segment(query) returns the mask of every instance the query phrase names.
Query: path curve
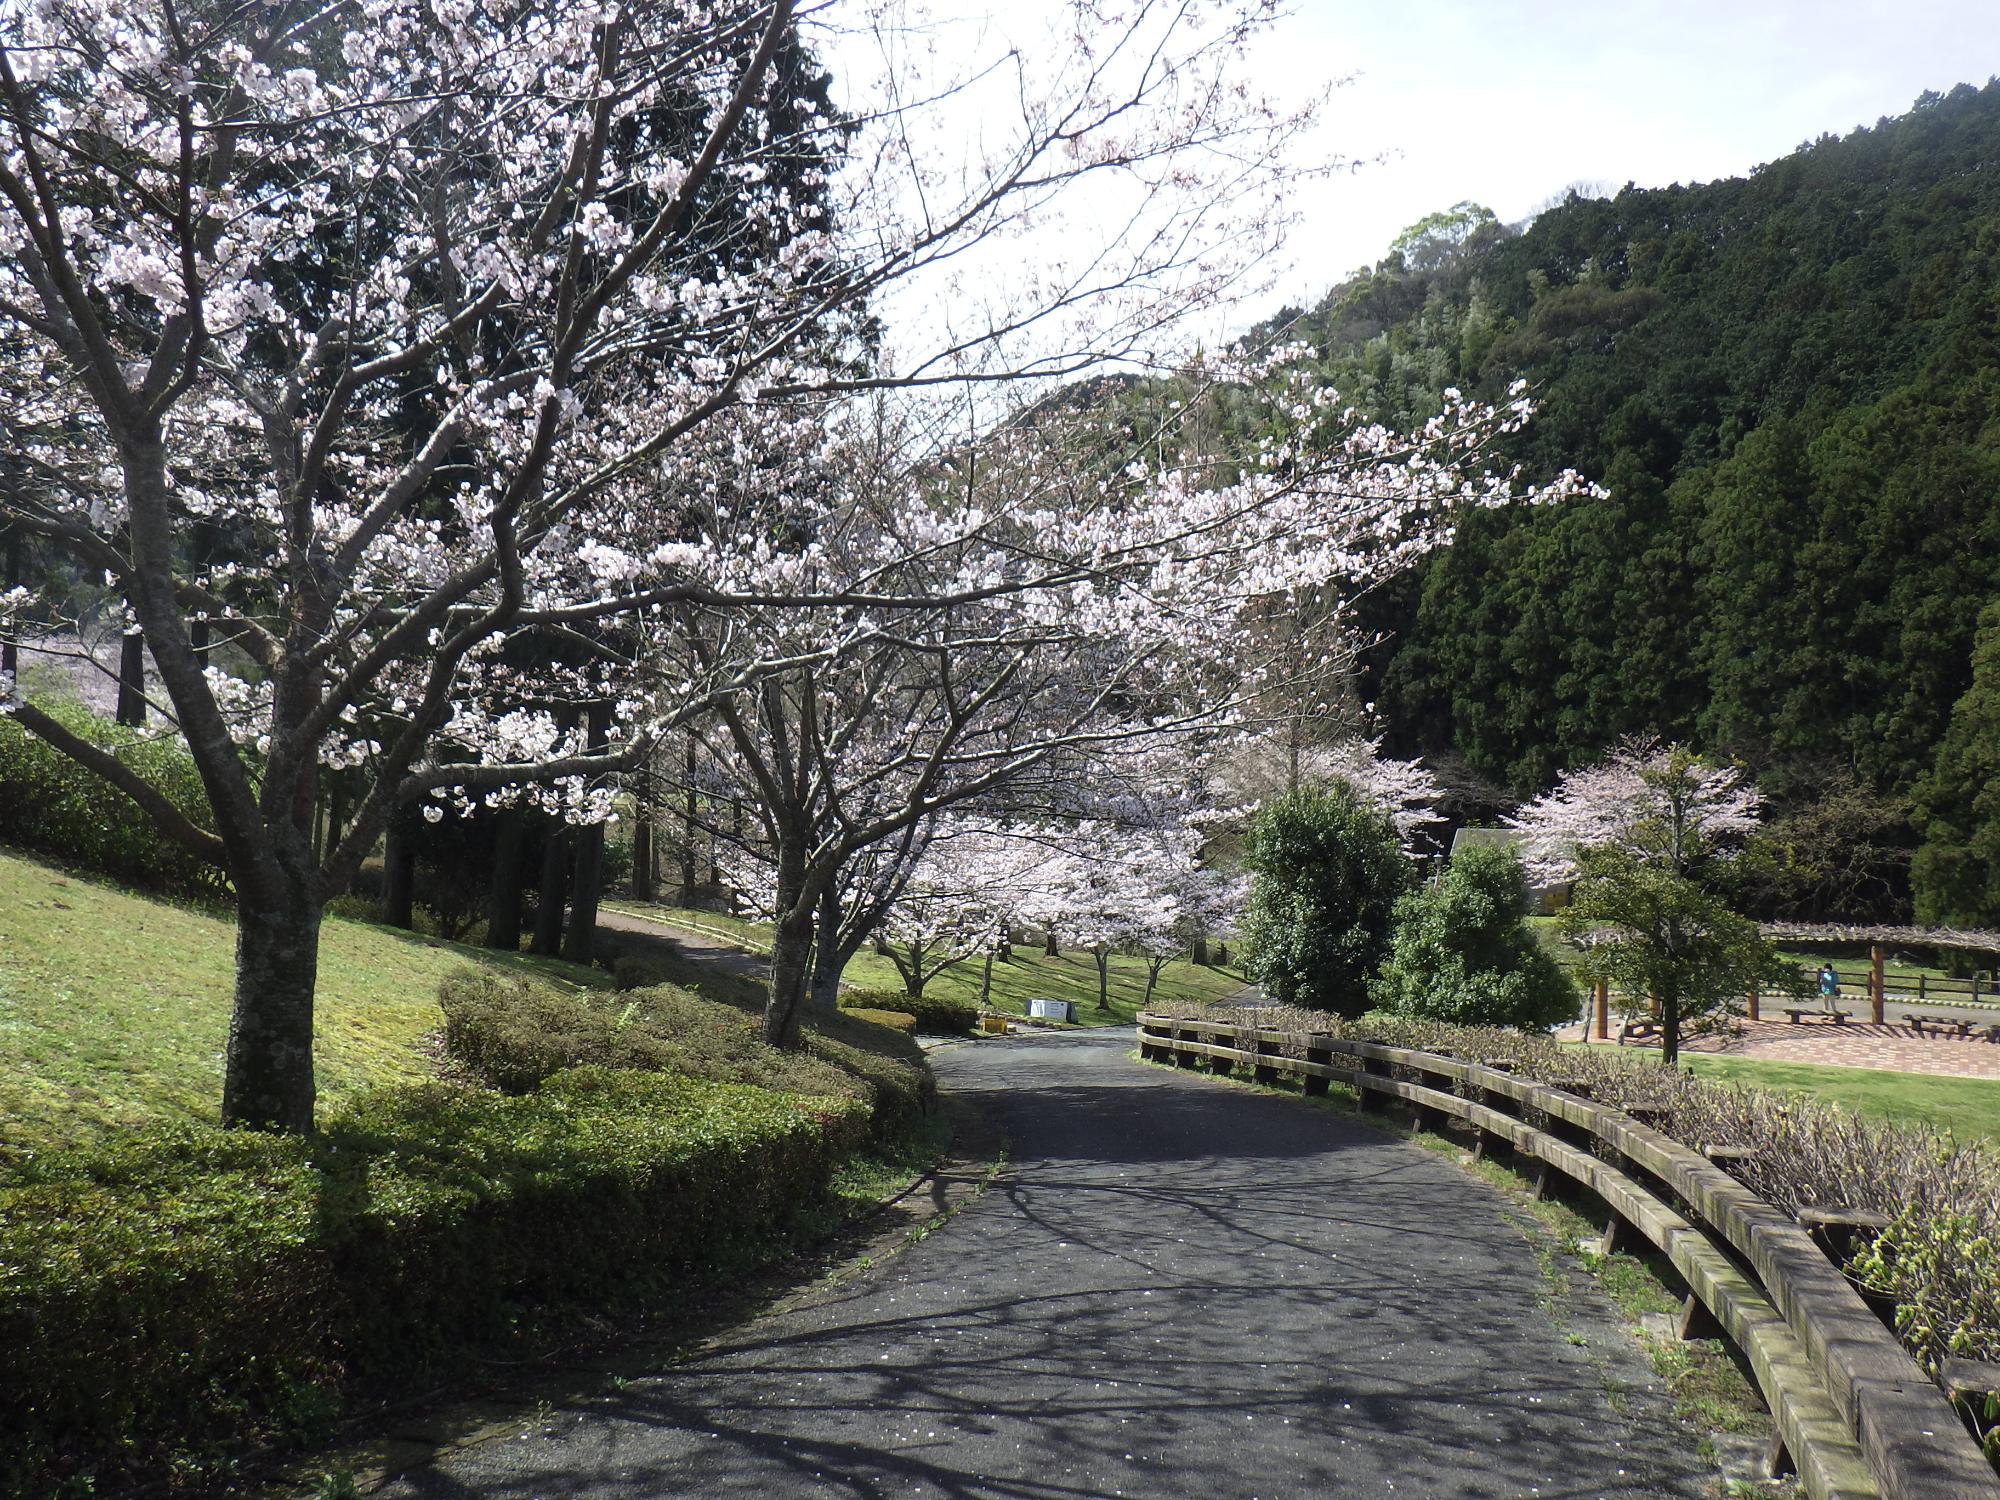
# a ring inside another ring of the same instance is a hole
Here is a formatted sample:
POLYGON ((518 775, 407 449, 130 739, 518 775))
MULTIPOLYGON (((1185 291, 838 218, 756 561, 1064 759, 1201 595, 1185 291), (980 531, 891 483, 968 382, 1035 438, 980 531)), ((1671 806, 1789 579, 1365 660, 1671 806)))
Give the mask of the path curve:
POLYGON ((1004 1177, 930 1237, 806 1306, 749 1323, 694 1360, 554 1414, 520 1438, 480 1443, 393 1483, 398 1500, 535 1497, 940 1496, 976 1500, 1373 1495, 1509 1500, 1519 1497, 1695 1497, 1714 1476, 1670 1419, 1642 1359, 1589 1292, 1564 1299, 1564 1325, 1553 1322, 1536 1259, 1499 1196, 1448 1162, 1328 1110, 1137 1064, 1128 1035, 1096 1033, 958 1045, 934 1057, 944 1087, 987 1111, 1012 1143, 1004 1177))

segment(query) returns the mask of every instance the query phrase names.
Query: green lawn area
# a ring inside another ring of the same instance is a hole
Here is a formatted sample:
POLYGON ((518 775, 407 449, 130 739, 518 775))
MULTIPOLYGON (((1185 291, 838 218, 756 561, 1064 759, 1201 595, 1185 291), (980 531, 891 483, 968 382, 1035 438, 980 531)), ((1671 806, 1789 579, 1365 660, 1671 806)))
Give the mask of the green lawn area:
MULTIPOLYGON (((1141 959, 1114 954, 1109 975, 1110 1014, 1097 1010, 1097 972, 1094 958, 1088 952, 1064 950, 1057 958, 1046 957, 1038 948, 1016 947, 1011 961, 994 963, 988 1008, 1006 1014, 1023 1015, 1025 999, 1037 997, 1072 1000, 1078 1005, 1079 1021, 1087 1025, 1132 1024, 1145 991, 1146 965, 1141 959)), ((618 910, 651 917, 732 942, 752 952, 768 952, 769 925, 711 912, 619 901, 606 904, 618 910)), ((1155 1002, 1221 1000, 1247 983, 1239 964, 1213 968, 1175 959, 1164 967, 1154 993, 1155 1002)), ((855 957, 842 977, 846 986, 901 991, 903 983, 892 961, 869 950, 855 957)), ((977 1004, 980 995, 981 965, 969 960, 928 981, 925 993, 977 1004)))
MULTIPOLYGON (((234 924, 225 918, 138 895, 0 850, 0 1147, 74 1141, 116 1127, 173 1117, 212 1118, 219 1103, 233 971, 234 924)), ((323 929, 317 1004, 316 1066, 322 1107, 375 1084, 419 1078, 430 1071, 416 1044, 442 1022, 435 995, 439 978, 462 964, 514 965, 566 980, 592 982, 589 970, 524 955, 517 959, 365 923, 330 916, 323 929)))
POLYGON ((1960 1138, 1983 1136, 2000 1142, 2000 1081, 1974 1079, 1683 1053, 1682 1060, 1697 1077, 1766 1089, 1802 1093, 1842 1105, 1858 1114, 1949 1128, 1960 1138))

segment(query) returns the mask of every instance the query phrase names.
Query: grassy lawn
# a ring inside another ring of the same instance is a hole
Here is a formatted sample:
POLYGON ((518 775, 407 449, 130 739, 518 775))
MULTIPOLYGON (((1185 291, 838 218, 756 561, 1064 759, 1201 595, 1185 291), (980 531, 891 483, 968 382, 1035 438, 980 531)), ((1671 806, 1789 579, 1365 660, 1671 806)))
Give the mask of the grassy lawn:
MULTIPOLYGON (((212 1118, 218 1106, 232 984, 234 925, 227 919, 131 893, 0 850, 0 1147, 70 1142, 112 1128, 173 1117, 212 1118)), ((317 1008, 316 1066, 322 1105, 377 1084, 421 1077, 429 1071, 416 1043, 441 1023, 435 989, 441 976, 464 963, 520 966, 575 983, 589 972, 548 960, 505 956, 355 921, 329 917, 323 929, 317 1008)))
POLYGON ((1959 1137, 1984 1136, 2000 1142, 2000 1081, 1962 1078, 1685 1053, 1681 1057, 1698 1077, 1766 1089, 1809 1094, 1864 1115, 1949 1128, 1959 1137))
MULTIPOLYGON (((1111 960, 1108 990, 1110 1013, 1097 1010, 1097 972, 1094 958, 1087 952, 1066 950, 1053 959, 1036 949, 1016 947, 1011 961, 994 963, 988 1008, 1004 1014, 1023 1014, 1028 997, 1072 1000, 1077 1003, 1079 1021, 1086 1025, 1131 1024, 1145 992, 1146 964, 1139 959, 1115 954, 1111 960)), ((619 902, 606 905, 694 930, 760 953, 769 951, 769 925, 711 912, 619 902)), ((1239 965, 1209 968, 1178 959, 1165 965, 1154 992, 1154 1001, 1216 1001, 1235 993, 1246 981, 1239 965)), ((902 981, 892 961, 869 950, 855 957, 843 975, 843 983, 859 988, 901 990, 902 981)), ((977 1003, 980 997, 981 965, 969 960, 928 981, 925 993, 977 1003)))

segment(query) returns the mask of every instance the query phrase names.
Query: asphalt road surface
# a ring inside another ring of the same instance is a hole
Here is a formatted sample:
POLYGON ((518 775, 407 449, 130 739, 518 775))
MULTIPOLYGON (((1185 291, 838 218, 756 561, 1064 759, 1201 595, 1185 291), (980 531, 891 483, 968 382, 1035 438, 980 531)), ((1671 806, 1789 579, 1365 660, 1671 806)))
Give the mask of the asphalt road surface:
POLYGON ((478 1443, 400 1478, 386 1492, 403 1500, 534 1497, 918 1496, 1080 1500, 1084 1497, 1650 1497, 1700 1494, 1714 1477, 1673 1422, 1642 1358, 1587 1286, 1555 1299, 1502 1198, 1452 1164, 1333 1112, 1136 1063, 1122 1033, 978 1042, 935 1055, 943 1085, 989 1111, 1011 1142, 1006 1174, 935 1233, 808 1305, 745 1324, 709 1353, 548 1415, 522 1436, 478 1443))

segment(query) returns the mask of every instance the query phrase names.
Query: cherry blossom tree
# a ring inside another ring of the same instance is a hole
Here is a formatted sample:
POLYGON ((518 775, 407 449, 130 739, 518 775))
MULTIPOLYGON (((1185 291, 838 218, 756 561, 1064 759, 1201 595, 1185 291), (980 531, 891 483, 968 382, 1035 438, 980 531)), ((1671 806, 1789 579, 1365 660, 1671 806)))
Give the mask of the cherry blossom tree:
POLYGON ((1683 745, 1637 740, 1619 746, 1602 764, 1565 773, 1550 792, 1521 808, 1507 823, 1520 833, 1527 865, 1541 881, 1574 880, 1572 901, 1562 914, 1563 931, 1583 949, 1586 971, 1658 1003, 1664 1061, 1674 1063, 1687 1030, 1707 1021, 1753 985, 1798 989, 1803 979, 1760 935, 1754 922, 1731 909, 1727 896, 1727 871, 1746 838, 1758 828, 1761 799, 1753 784, 1736 769, 1709 760, 1683 745))
MULTIPOLYGON (((222 1110, 227 1121, 296 1131, 313 1120, 313 1002, 320 910, 349 880, 399 803, 542 797, 587 820, 609 806, 607 775, 638 761, 656 732, 788 665, 732 651, 667 689, 630 669, 658 658, 657 621, 677 606, 808 611, 900 607, 861 578, 815 593, 786 549, 749 524, 702 528, 687 503, 741 468, 746 429, 815 427, 823 404, 859 389, 1057 374, 1117 356, 1230 289, 1272 239, 1285 144, 1301 124, 1235 86, 1240 43, 1272 17, 1266 4, 1208 16, 1145 2, 1116 16, 1077 0, 1075 56, 1032 72, 1020 55, 978 60, 960 80, 908 78, 841 114, 826 108, 792 0, 500 8, 400 0, 189 8, 170 0, 29 0, 0 16, 0 403, 10 442, 0 521, 104 575, 129 607, 157 666, 162 709, 195 756, 210 807, 203 822, 8 687, 21 724, 121 788, 180 843, 226 867, 238 899, 239 952, 222 1110), (1018 237, 1100 182, 1132 207, 1123 232, 934 328, 930 347, 870 356, 869 305, 899 284, 943 300, 978 246, 1018 237), (320 768, 366 773, 345 837, 317 856, 308 832, 320 768), (512 643, 539 632, 580 646, 572 692, 514 665, 512 643), (985 151, 953 150, 923 123, 924 103, 980 97, 985 151), (616 706, 601 741, 564 721, 562 698, 616 706), (224 533, 228 546, 198 564, 184 540, 197 523, 224 533)), ((928 549, 924 523, 883 545, 928 549)))

